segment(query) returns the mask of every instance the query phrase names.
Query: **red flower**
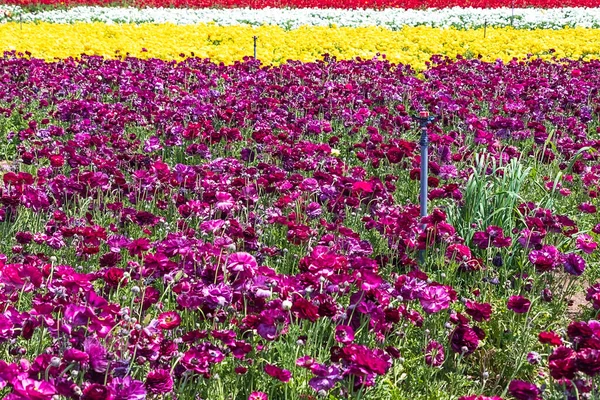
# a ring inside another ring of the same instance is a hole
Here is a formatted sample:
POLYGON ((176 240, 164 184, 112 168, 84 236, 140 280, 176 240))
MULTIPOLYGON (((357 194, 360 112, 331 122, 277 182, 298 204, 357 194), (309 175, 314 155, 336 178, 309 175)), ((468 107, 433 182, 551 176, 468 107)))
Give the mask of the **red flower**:
POLYGON ((562 339, 555 332, 551 331, 543 331, 545 332, 540 332, 538 335, 538 339, 540 343, 545 344, 549 344, 552 346, 558 346, 562 345, 562 339))

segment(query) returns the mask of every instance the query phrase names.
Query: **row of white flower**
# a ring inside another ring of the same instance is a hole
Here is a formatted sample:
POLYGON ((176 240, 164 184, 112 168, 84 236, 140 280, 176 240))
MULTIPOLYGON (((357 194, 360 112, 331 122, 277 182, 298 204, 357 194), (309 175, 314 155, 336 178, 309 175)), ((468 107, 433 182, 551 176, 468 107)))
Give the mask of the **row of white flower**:
POLYGON ((180 25, 204 23, 213 23, 226 26, 243 24, 256 25, 270 24, 292 29, 305 25, 312 26, 380 26, 398 30, 404 26, 420 26, 474 28, 486 26, 511 26, 528 29, 542 28, 559 29, 566 26, 573 27, 600 28, 600 8, 515 9, 507 8, 490 9, 462 8, 458 7, 443 9, 415 10, 394 9, 376 10, 371 9, 355 10, 331 9, 188 9, 93 7, 77 7, 68 9, 32 12, 27 12, 16 6, 0 6, 0 22, 15 21, 27 22, 40 21, 59 23, 88 22, 123 23, 171 23, 180 25))

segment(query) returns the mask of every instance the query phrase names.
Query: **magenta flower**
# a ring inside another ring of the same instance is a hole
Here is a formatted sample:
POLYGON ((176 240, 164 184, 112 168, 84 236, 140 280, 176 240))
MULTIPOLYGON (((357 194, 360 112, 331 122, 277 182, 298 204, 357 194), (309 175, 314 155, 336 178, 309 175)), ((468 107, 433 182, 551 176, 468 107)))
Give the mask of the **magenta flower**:
POLYGON ((13 386, 14 393, 19 395, 26 399, 37 400, 51 400, 56 393, 56 388, 50 382, 42 381, 38 381, 27 378, 25 379, 15 379, 13 386))
POLYGON ((535 265, 537 272, 544 272, 549 271, 553 269, 559 264, 561 259, 560 254, 557 249, 553 246, 549 245, 545 245, 539 250, 534 250, 530 252, 529 257, 530 262, 535 265))
POLYGON ((507 308, 512 311, 516 313, 528 313, 531 303, 526 297, 520 296, 514 295, 516 296, 511 296, 508 300, 507 304, 507 308))
POLYGON ((285 383, 289 382, 292 376, 291 372, 288 370, 282 369, 274 365, 268 364, 267 363, 264 367, 264 371, 270 376, 280 381, 285 383))
POLYGON ((158 369, 154 370, 151 370, 148 374, 144 385, 149 393, 156 394, 165 394, 171 392, 173 389, 173 380, 169 371, 165 369, 158 369))
POLYGON ((597 249, 598 245, 589 234, 582 234, 577 237, 576 242, 576 248, 582 251, 587 254, 591 254, 592 253, 597 249))
POLYGON ((541 400, 540 394, 541 394, 540 390, 533 384, 524 381, 518 380, 514 380, 510 382, 508 391, 515 399, 520 400, 541 400))
POLYGON ((445 359, 445 351, 443 345, 436 341, 430 341, 425 349, 425 363, 430 366, 438 367, 442 365, 445 359))
POLYGON ((99 343, 98 339, 92 337, 88 337, 83 344, 84 351, 88 354, 89 358, 89 363, 92 370, 98 373, 105 373, 108 367, 107 350, 99 343))
POLYGON ((114 395, 115 400, 141 400, 146 399, 146 390, 143 382, 132 379, 130 376, 127 376, 123 378, 114 378, 108 386, 112 391, 114 395))
POLYGON ((181 322, 181 318, 179 314, 175 311, 167 311, 169 312, 164 312, 160 314, 157 318, 158 323, 157 326, 162 329, 169 330, 173 329, 179 326, 181 322))
POLYGON ((336 327, 335 336, 336 341, 345 344, 351 343, 354 339, 354 331, 352 327, 344 325, 341 325, 336 327))
POLYGON ((418 295, 419 300, 425 312, 429 314, 436 313, 440 311, 448 308, 451 300, 450 294, 445 286, 437 285, 431 285, 420 291, 418 295))
POLYGON ((599 310, 600 308, 600 283, 598 283, 591 286, 587 289, 586 298, 586 300, 592 302, 592 305, 595 310, 599 310))
POLYGON ((249 395, 248 400, 268 400, 268 396, 267 394, 263 392, 262 392, 257 391, 253 392, 249 395))

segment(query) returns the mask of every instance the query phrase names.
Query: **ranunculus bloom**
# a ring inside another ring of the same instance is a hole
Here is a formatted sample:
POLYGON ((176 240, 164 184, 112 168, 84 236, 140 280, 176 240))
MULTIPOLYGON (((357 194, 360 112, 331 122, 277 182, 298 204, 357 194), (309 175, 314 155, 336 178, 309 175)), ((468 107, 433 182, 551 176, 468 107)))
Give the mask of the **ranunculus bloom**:
POLYGON ((351 343, 354 339, 354 331, 352 327, 343 325, 345 326, 338 326, 336 327, 335 336, 336 341, 345 344, 351 343))
POLYGON ((597 376, 600 372, 600 350, 596 349, 588 348, 584 348, 577 353, 576 360, 576 365, 579 370, 592 377, 597 376))
POLYGON ((85 388, 82 395, 81 400, 112 400, 114 397, 111 389, 101 384, 93 383, 85 388))
POLYGON ((169 312, 164 312, 160 314, 157 318, 158 324, 157 326, 162 329, 169 330, 173 329, 180 325, 181 321, 180 315, 175 311, 167 311, 169 312))
POLYGON ((534 384, 527 382, 519 380, 514 380, 510 382, 508 391, 515 399, 520 400, 540 400, 540 390, 534 384))
POLYGON ((56 388, 49 382, 43 381, 39 381, 27 378, 28 379, 15 379, 14 385, 13 387, 14 393, 24 397, 24 398, 34 400, 50 400, 56 393, 56 388))
POLYGON ((451 298, 446 287, 439 285, 430 285, 421 291, 418 295, 419 300, 425 312, 429 314, 436 313, 444 309, 448 309, 451 299, 451 298))
POLYGON ((600 284, 594 284, 587 289, 586 298, 586 300, 592 302, 592 305, 594 309, 599 310, 600 308, 600 284))
POLYGON ((266 393, 262 392, 254 391, 256 392, 253 392, 249 395, 248 400, 268 400, 268 396, 266 393))
POLYGON ((522 296, 511 296, 507 303, 507 308, 517 313, 525 313, 529 311, 531 301, 522 296))
POLYGON ((488 303, 480 303, 474 302, 468 299, 465 304, 466 309, 466 313, 470 315, 475 321, 480 322, 489 320, 492 312, 492 306, 488 303))
POLYGON ((573 253, 569 253, 563 257, 563 265, 565 272, 575 276, 580 276, 584 271, 586 266, 585 262, 583 258, 577 254, 573 253))
POLYGON ((554 349, 554 350, 548 359, 549 369, 552 377, 556 379, 560 379, 564 378, 569 379, 573 379, 576 369, 575 361, 577 356, 573 350, 564 346, 561 346, 554 349))
POLYGON ((280 381, 285 383, 290 381, 291 377, 292 376, 290 371, 288 370, 282 369, 277 367, 277 366, 269 364, 264 365, 264 371, 270 376, 280 381))
POLYGON ((165 369, 156 369, 149 372, 146 379, 145 384, 147 391, 153 394, 163 394, 171 392, 173 388, 173 380, 171 376, 170 371, 165 369))
POLYGON ((445 353, 443 345, 436 341, 430 341, 425 349, 425 363, 430 366, 437 367, 442 365, 445 359, 445 353))
POLYGON ((598 245, 589 234, 582 234, 577 237, 576 242, 576 248, 582 251, 587 254, 590 254, 594 252, 598 246, 598 245))
POLYGON ((560 254, 557 249, 553 246, 549 245, 545 245, 539 250, 534 250, 530 252, 529 257, 530 262, 535 265, 537 272, 544 272, 549 271, 553 269, 559 264, 560 260, 560 254))
POLYGON ((538 335, 538 339, 540 343, 545 344, 549 344, 553 346, 558 346, 562 345, 562 339, 555 332, 551 331, 543 331, 545 332, 540 332, 538 335))
POLYGON ((466 355, 473 353, 477 348, 479 344, 479 338, 475 330, 467 325, 461 324, 456 327, 452 333, 450 337, 450 341, 451 347, 453 351, 459 354, 466 355))

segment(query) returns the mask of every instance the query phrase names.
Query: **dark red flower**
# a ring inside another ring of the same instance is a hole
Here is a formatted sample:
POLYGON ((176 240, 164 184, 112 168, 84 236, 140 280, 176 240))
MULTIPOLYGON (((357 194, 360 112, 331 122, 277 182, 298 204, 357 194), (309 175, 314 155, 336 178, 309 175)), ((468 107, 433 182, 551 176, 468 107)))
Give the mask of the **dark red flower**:
POLYGON ((507 303, 507 308, 517 313, 528 313, 531 303, 528 299, 522 296, 511 296, 507 303))
POLYGON ((469 300, 465 303, 466 313, 470 315, 475 321, 480 322, 489 320, 492 312, 492 306, 488 303, 479 303, 469 300))
POLYGON ((468 355, 472 353, 476 350, 479 345, 479 338, 475 330, 470 327, 466 325, 461 324, 456 327, 450 336, 450 342, 452 350, 457 353, 463 355, 468 355))
POLYGON ((597 376, 600 372, 600 349, 584 348, 577 353, 576 358, 576 365, 579 370, 592 377, 597 376))
POLYGON ((564 346, 561 346, 554 349, 554 350, 548 359, 551 376, 556 379, 566 378, 569 379, 573 379, 576 369, 575 361, 577 356, 573 350, 564 346))

